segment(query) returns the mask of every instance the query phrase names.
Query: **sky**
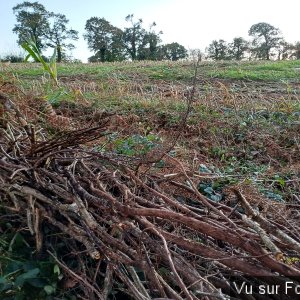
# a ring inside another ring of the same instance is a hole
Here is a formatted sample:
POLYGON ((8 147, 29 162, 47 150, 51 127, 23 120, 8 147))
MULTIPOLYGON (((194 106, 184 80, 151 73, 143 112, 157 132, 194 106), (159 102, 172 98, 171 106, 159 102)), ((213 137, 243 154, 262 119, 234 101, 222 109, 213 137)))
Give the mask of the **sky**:
MULTIPOLYGON (((74 43, 76 47, 72 52, 73 57, 85 62, 93 53, 88 50, 86 42, 83 38, 85 24, 88 19, 92 17, 104 18, 113 25, 122 29, 126 26, 125 16, 132 13, 137 18, 143 19, 144 26, 147 30, 149 25, 155 21, 157 25, 155 29, 163 31, 162 44, 177 42, 189 49, 199 49, 203 51, 215 39, 223 39, 230 43, 236 37, 240 36, 249 39, 248 32, 251 25, 261 22, 266 22, 280 29, 284 38, 289 42, 300 41, 300 19, 299 15, 300 5, 300 0, 252 0, 248 1, 238 0, 40 0, 39 3, 43 4, 48 11, 65 14, 69 21, 69 26, 78 31, 80 39, 74 43)), ((0 0, 0 56, 10 53, 17 53, 21 51, 17 44, 17 35, 12 32, 16 19, 12 9, 15 5, 24 2, 15 0, 0 0)))

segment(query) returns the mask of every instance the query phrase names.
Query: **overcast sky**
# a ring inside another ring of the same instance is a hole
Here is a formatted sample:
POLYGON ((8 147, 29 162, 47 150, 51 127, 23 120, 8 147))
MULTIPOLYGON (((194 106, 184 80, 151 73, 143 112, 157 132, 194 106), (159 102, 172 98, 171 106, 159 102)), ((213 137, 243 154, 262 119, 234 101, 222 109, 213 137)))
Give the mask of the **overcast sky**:
MULTIPOLYGON (((255 0, 249 1, 235 0, 120 0, 40 0, 39 3, 43 4, 48 11, 65 14, 70 21, 69 23, 72 28, 79 31, 80 39, 75 43, 76 48, 72 53, 74 57, 85 61, 91 55, 83 38, 84 29, 86 20, 94 16, 103 17, 113 25, 123 29, 126 24, 125 17, 132 12, 136 18, 142 18, 144 23, 146 29, 154 20, 157 24, 156 28, 163 31, 162 39, 164 43, 178 42, 189 49, 198 48, 204 51, 210 42, 215 39, 223 39, 229 42, 235 37, 241 36, 248 39, 248 31, 251 25, 260 22, 266 22, 281 29, 283 35, 288 42, 300 41, 300 0, 255 0)), ((13 52, 19 52, 16 41, 18 35, 11 33, 16 20, 11 8, 24 1, 10 0, 0 0, 0 56, 13 52)))

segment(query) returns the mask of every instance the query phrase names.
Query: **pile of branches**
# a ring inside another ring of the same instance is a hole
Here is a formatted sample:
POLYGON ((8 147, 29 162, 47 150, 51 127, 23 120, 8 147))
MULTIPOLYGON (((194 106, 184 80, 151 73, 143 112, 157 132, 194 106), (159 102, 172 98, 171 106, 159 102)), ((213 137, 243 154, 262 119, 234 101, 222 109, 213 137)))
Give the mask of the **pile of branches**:
MULTIPOLYGON (((288 263, 288 257, 300 257, 299 220, 296 213, 293 219, 279 222, 271 216, 267 217, 251 206, 250 202, 239 188, 232 189, 233 205, 217 203, 206 198, 197 190, 197 181, 179 161, 172 157, 168 158, 181 171, 174 175, 159 175, 152 171, 141 172, 142 158, 130 159, 113 154, 92 151, 85 145, 106 135, 106 126, 71 131, 52 138, 47 137, 42 128, 37 128, 20 121, 21 115, 15 112, 14 118, 1 127, 0 152, 0 186, 1 212, 11 216, 18 215, 19 226, 30 232, 35 240, 36 253, 45 253, 52 256, 68 276, 80 286, 83 299, 110 299, 112 291, 117 290, 130 299, 144 300, 149 299, 228 299, 228 294, 237 299, 241 297, 239 289, 244 282, 257 286, 261 284, 283 284, 288 280, 296 284, 295 278, 300 275, 300 267, 295 263, 288 263), (80 261, 73 270, 49 243, 50 239, 44 229, 46 225, 58 233, 55 237, 73 249, 74 259, 80 261), (95 273, 91 276, 86 270, 92 268, 95 273)), ((248 299, 266 299, 262 294, 243 295, 248 299)), ((285 295, 285 299, 295 299, 293 295, 285 295)), ((280 299, 276 294, 267 298, 280 299)))

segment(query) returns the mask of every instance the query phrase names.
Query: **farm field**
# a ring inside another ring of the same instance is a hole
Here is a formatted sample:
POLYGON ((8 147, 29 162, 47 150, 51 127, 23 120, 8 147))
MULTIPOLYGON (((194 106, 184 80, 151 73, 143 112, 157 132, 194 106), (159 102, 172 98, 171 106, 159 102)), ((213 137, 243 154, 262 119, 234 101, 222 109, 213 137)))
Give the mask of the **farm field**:
MULTIPOLYGON (((39 269, 35 275, 41 282, 34 287, 37 299, 46 293, 49 299, 80 299, 78 295, 92 299, 204 299, 204 295, 218 299, 226 299, 224 295, 240 296, 228 284, 230 276, 250 276, 250 281, 257 276, 274 276, 275 284, 281 275, 290 278, 300 275, 299 252, 300 160, 300 60, 265 62, 201 62, 197 68, 193 62, 140 62, 89 64, 58 64, 58 87, 54 84, 39 64, 0 64, 1 109, 0 114, 0 161, 1 232, 0 245, 11 244, 5 255, 15 262, 14 268, 22 269, 21 275, 39 269), (29 261, 33 264, 26 269, 23 264, 29 261), (21 254, 20 248, 27 249, 21 254)), ((11 287, 0 291, 10 300, 19 293, 12 276, 1 283, 11 287)))
MULTIPOLYGON (((280 171, 284 168, 292 170, 291 165, 297 166, 297 159, 299 148, 299 138, 298 134, 300 113, 299 89, 300 85, 300 61, 285 61, 283 62, 244 62, 240 63, 226 62, 222 63, 202 62, 199 67, 191 108, 185 127, 175 146, 179 155, 187 159, 196 157, 189 152, 194 152, 200 163, 221 167, 223 171, 242 172, 247 176, 254 172, 260 175, 280 171)), ((139 154, 133 149, 144 145, 132 145, 132 149, 115 148, 133 134, 147 139, 147 135, 154 136, 163 143, 168 143, 182 126, 180 122, 187 109, 189 97, 192 90, 194 71, 193 62, 172 63, 138 62, 136 63, 76 64, 60 65, 58 69, 60 87, 55 87, 39 65, 31 64, 19 64, 3 66, 1 71, 2 91, 21 98, 24 93, 32 106, 41 104, 41 99, 50 103, 59 115, 70 118, 69 126, 87 126, 96 125, 99 120, 107 114, 112 116, 112 122, 122 124, 107 136, 110 142, 106 145, 111 150, 130 155, 139 154)), ((278 189, 278 195, 289 197, 278 189)), ((65 128, 50 128, 54 132, 65 128)))

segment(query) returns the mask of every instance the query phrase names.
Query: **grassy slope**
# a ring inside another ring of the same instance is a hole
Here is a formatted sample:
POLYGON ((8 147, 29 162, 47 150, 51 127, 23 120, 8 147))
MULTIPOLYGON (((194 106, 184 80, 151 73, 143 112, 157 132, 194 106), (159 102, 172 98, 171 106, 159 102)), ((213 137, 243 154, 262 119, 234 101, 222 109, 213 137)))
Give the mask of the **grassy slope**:
MULTIPOLYGON (((299 99, 300 61, 280 61, 278 62, 243 62, 239 63, 229 62, 204 62, 200 65, 195 100, 188 121, 188 127, 177 144, 173 154, 193 166, 196 171, 216 172, 220 178, 209 182, 203 181, 204 187, 211 187, 216 191, 221 192, 223 187, 242 182, 254 183, 265 195, 276 200, 291 200, 299 191, 299 154, 300 148, 299 127, 300 103, 299 99), (192 157, 197 159, 196 165, 192 157)), ((107 141, 106 148, 127 155, 141 154, 155 144, 156 139, 168 144, 170 133, 176 132, 186 106, 186 94, 191 84, 194 71, 193 63, 184 62, 174 63, 166 62, 139 62, 133 63, 79 64, 60 64, 58 69, 60 88, 54 87, 38 64, 14 65, 3 67, 0 73, 2 80, 12 80, 27 94, 42 96, 59 109, 61 104, 91 106, 95 109, 113 112, 123 116, 125 121, 129 114, 135 121, 130 124, 130 130, 121 132, 115 131, 107 141)), ((214 193, 204 192, 210 197, 214 193)))
MULTIPOLYGON (((187 62, 136 62, 134 63, 115 63, 93 64, 61 64, 58 68, 58 72, 60 76, 79 75, 88 75, 99 79, 111 77, 113 71, 117 77, 125 79, 132 73, 142 76, 146 76, 152 79, 171 80, 189 80, 192 75, 191 63, 187 62)), ((230 61, 216 62, 205 62, 201 63, 201 73, 207 77, 234 79, 265 80, 300 80, 300 61, 294 61, 278 61, 262 62, 258 61, 250 62, 234 62, 230 61)), ((43 75, 43 71, 38 64, 28 64, 8 65, 10 66, 0 68, 0 72, 5 69, 21 76, 26 76, 34 78, 39 75, 43 75)))
MULTIPOLYGON (((191 171, 201 193, 215 201, 220 201, 233 206, 228 195, 228 187, 235 185, 242 186, 244 194, 252 206, 263 210, 264 215, 269 212, 278 218, 283 218, 277 210, 278 203, 292 202, 298 204, 300 191, 300 102, 299 98, 300 70, 300 61, 283 62, 201 63, 197 80, 195 97, 185 130, 178 127, 187 106, 186 100, 194 72, 193 65, 189 63, 155 63, 151 62, 114 64, 84 65, 80 64, 68 65, 60 65, 58 70, 60 87, 54 86, 38 64, 0 65, 0 90, 19 100, 26 99, 31 107, 38 108, 39 103, 36 97, 46 99, 56 108, 57 112, 72 117, 77 123, 85 125, 97 125, 97 114, 101 116, 108 112, 117 114, 121 122, 110 128, 110 134, 101 141, 90 145, 96 151, 113 151, 127 156, 144 155, 161 144, 169 144, 174 133, 181 131, 181 137, 169 154, 178 159, 191 171)), ((30 265, 27 260, 32 256, 31 249, 14 229, 12 233, 3 234, 1 247, 5 246, 4 236, 10 241, 9 248, 14 244, 14 252, 9 251, 8 257, 16 252, 18 260, 13 261, 15 269, 24 268, 25 275, 40 268, 40 277, 48 280, 53 286, 42 283, 39 288, 47 288, 48 293, 55 292, 60 268, 52 260, 38 261, 30 265)), ((167 169, 167 161, 161 160, 149 171, 161 173, 174 173, 173 169, 167 169)), ((56 132, 57 128, 51 128, 41 112, 38 121, 45 126, 44 130, 51 134, 56 132)), ((33 293, 29 284, 30 290, 25 292, 33 293)), ((24 292, 18 287, 18 292, 24 292)))

